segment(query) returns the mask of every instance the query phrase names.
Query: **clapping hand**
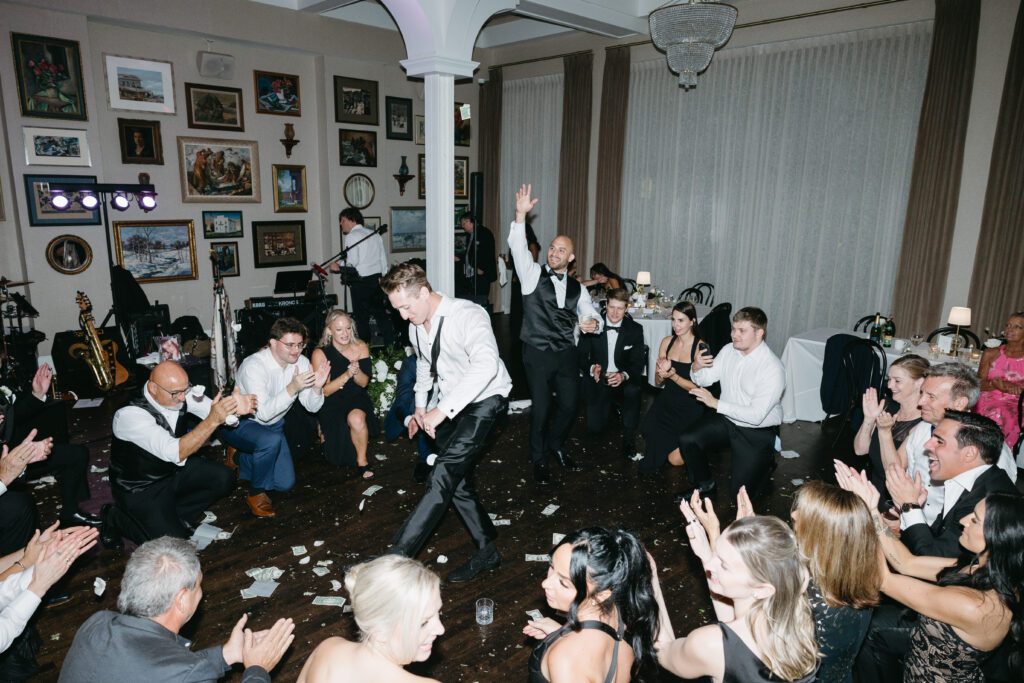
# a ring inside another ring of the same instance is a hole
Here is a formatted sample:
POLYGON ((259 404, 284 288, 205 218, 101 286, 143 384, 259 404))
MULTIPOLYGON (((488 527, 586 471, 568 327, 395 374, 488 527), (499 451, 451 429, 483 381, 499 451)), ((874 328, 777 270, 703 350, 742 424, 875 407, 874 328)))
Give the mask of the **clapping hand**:
POLYGON ((700 523, 708 537, 708 544, 712 549, 720 533, 720 522, 714 509, 713 504, 710 498, 701 499, 699 490, 695 489, 689 502, 689 508, 700 523))
POLYGON ((10 450, 4 444, 0 450, 0 479, 7 487, 23 473, 28 464, 44 460, 52 448, 52 437, 39 441, 33 441, 37 432, 34 428, 22 443, 10 450))
POLYGON ((684 500, 680 503, 680 509, 687 522, 686 531, 691 547, 695 555, 705 564, 710 560, 712 551, 708 537, 704 528, 700 523, 694 511, 688 502, 684 500))
POLYGON ((737 494, 737 514, 736 519, 756 516, 753 506, 746 489, 745 486, 741 486, 737 494))
POLYGON ((595 383, 600 381, 600 377, 602 370, 602 366, 599 364, 594 364, 591 369, 591 375, 595 383))
POLYGON ((287 387, 292 396, 307 388, 313 386, 317 380, 317 372, 313 370, 302 372, 296 367, 292 378, 287 387))
POLYGON ((258 400, 256 394, 242 394, 238 388, 236 387, 232 395, 235 399, 237 404, 236 410, 238 415, 246 415, 255 413, 258 409, 258 400))
POLYGON ((922 482, 921 473, 915 473, 913 480, 898 464, 891 464, 886 469, 886 486, 895 504, 900 507, 905 503, 915 503, 923 506, 927 499, 927 491, 922 482))
POLYGON ((41 598, 68 570, 76 559, 95 545, 98 537, 98 530, 91 527, 77 527, 56 533, 44 546, 34 566, 33 576, 27 588, 41 598))
POLYGON ((242 663, 247 668, 254 666, 260 667, 269 672, 276 666, 294 640, 294 621, 289 618, 281 618, 269 629, 257 632, 245 628, 242 646, 242 663))
POLYGON ((852 492, 864 501, 869 510, 876 510, 880 498, 880 494, 871 482, 864 470, 858 471, 839 460, 834 460, 835 473, 838 485, 845 490, 852 492))
POLYGON ((666 357, 660 357, 656 363, 656 371, 659 377, 663 379, 668 377, 672 370, 672 362, 666 357))
POLYGON ((876 425, 880 431, 890 431, 896 422, 895 416, 883 410, 876 416, 876 425))
POLYGON ((45 363, 39 366, 33 378, 31 387, 32 393, 38 400, 45 401, 52 381, 53 372, 49 365, 45 363))
POLYGON ((326 361, 313 371, 313 381, 312 386, 316 389, 322 389, 328 380, 330 376, 331 365, 329 361, 326 361))
POLYGON ((862 397, 862 409, 864 416, 866 422, 872 423, 876 421, 878 417, 885 409, 885 401, 878 398, 877 390, 872 387, 866 390, 862 397))

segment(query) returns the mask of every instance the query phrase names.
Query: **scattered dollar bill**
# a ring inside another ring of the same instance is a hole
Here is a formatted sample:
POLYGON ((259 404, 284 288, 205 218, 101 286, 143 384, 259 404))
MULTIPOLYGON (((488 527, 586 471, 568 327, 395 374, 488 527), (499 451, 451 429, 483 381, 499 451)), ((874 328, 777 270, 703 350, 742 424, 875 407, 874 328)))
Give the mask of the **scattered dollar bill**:
POLYGON ((544 562, 546 563, 551 561, 550 555, 545 554, 525 554, 525 561, 530 562, 544 562))
POLYGON ((204 511, 204 517, 202 521, 204 523, 211 524, 217 520, 217 516, 210 511, 204 511))
POLYGON ((566 534, 556 533, 552 533, 552 545, 558 545, 564 538, 566 534))
POLYGON ((559 509, 560 505, 548 504, 541 512, 542 515, 549 516, 559 509))
POLYGON ((375 459, 382 462, 387 460, 388 459, 386 455, 382 454, 375 454, 375 459))
POLYGON ((342 586, 341 582, 337 580, 331 580, 331 590, 336 591, 340 590, 342 586))
POLYGON ((535 609, 531 610, 527 610, 526 613, 532 620, 539 620, 543 618, 543 614, 538 610, 535 609))
POLYGON ((310 558, 308 555, 303 557, 299 560, 299 564, 302 565, 308 564, 310 562, 310 558))
POLYGON ((358 510, 361 512, 363 511, 365 506, 366 498, 362 498, 358 506, 358 510))
POLYGON ((321 560, 316 562, 317 566, 321 566, 328 567, 332 565, 333 565, 334 561, 332 560, 321 560))
POLYGON ((244 599, 249 599, 257 597, 255 593, 249 588, 245 588, 240 590, 241 597, 244 599))
POLYGON ((447 563, 449 558, 445 555, 441 554, 437 556, 436 560, 438 564, 445 564, 447 563))
POLYGON ((353 611, 351 605, 347 604, 343 606, 343 613, 350 613, 353 611))
POLYGON ((293 555, 298 556, 303 555, 307 553, 307 548, 303 545, 299 545, 297 546, 292 546, 291 548, 293 555))
POLYGON ((95 577, 93 585, 94 589, 94 593, 98 596, 102 596, 105 591, 107 584, 105 580, 99 577, 95 577))
POLYGON ((383 488, 381 485, 374 484, 370 486, 363 492, 362 496, 371 496, 383 488))
POLYGON ((505 519, 494 519, 492 523, 496 526, 507 526, 511 524, 511 520, 505 519))
POLYGON ((251 568, 244 573, 255 580, 278 580, 284 573, 284 571, 274 566, 270 567, 260 568, 251 568))
POLYGON ((317 566, 312 569, 314 574, 321 577, 329 573, 330 569, 326 567, 321 566, 317 566))
POLYGON ((336 596, 315 596, 312 602, 312 605, 341 607, 345 604, 346 600, 345 598, 336 596))
POLYGON ((315 540, 313 544, 315 548, 316 547, 319 547, 323 545, 325 541, 321 540, 315 540))

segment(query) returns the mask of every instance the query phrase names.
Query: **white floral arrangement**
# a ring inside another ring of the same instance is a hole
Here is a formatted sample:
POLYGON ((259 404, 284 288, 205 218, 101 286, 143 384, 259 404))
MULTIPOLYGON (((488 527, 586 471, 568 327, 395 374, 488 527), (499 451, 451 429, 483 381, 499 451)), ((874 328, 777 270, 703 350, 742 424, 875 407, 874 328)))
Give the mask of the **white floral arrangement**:
POLYGON ((392 346, 381 349, 374 358, 372 365, 372 375, 367 389, 373 406, 379 416, 385 415, 394 401, 397 388, 397 375, 407 354, 401 347, 392 346))

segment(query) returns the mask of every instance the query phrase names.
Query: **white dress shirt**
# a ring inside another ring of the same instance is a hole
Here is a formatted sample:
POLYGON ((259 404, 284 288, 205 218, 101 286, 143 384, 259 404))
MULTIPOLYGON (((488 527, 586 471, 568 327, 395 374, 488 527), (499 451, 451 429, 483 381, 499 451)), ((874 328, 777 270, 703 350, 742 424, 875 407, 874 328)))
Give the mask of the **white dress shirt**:
MULTIPOLYGON (((116 412, 113 419, 112 430, 116 438, 133 443, 159 459, 182 466, 186 463, 179 455, 179 439, 157 425, 152 415, 140 407, 126 406, 116 412)), ((149 382, 143 389, 143 396, 167 421, 173 432, 176 428, 180 413, 178 409, 170 408, 160 405, 149 392, 149 382)), ((185 394, 187 411, 203 419, 208 416, 213 402, 203 394, 198 401, 191 392, 185 394)))
POLYGON ((268 346, 246 358, 238 369, 236 375, 236 385, 243 394, 253 394, 257 396, 258 408, 253 419, 264 425, 273 424, 281 420, 297 398, 304 407, 311 412, 318 412, 324 401, 322 390, 310 387, 303 389, 293 396, 288 393, 287 386, 293 378, 297 369, 301 374, 311 370, 310 360, 301 354, 297 362, 282 367, 274 357, 271 350, 268 346))
POLYGON ((936 520, 940 511, 946 517, 964 493, 971 491, 977 479, 993 466, 985 464, 966 471, 939 485, 928 485, 928 499, 925 507, 931 507, 931 516, 924 510, 912 509, 902 514, 900 520, 902 530, 914 524, 926 524, 930 527, 936 520))
POLYGON ((38 607, 41 601, 39 597, 29 590, 28 586, 32 579, 34 566, 23 571, 10 575, 0 583, 0 652, 5 651, 12 643, 14 639, 24 631, 26 624, 38 607))
MULTIPOLYGON (((508 240, 510 250, 521 285, 522 296, 530 295, 536 288, 542 274, 546 268, 535 262, 529 250, 525 230, 525 224, 513 222, 508 240)), ((603 328, 603 319, 595 307, 587 289, 581 285, 580 296, 576 306, 577 317, 588 317, 597 320, 598 328, 594 333, 599 334, 603 328)), ((568 273, 561 278, 549 274, 555 290, 557 303, 560 308, 564 307, 567 291, 568 273)))
MULTIPOLYGON (((355 268, 362 277, 381 274, 387 272, 388 266, 383 241, 379 234, 358 245, 347 254, 346 262, 348 266, 355 268)), ((355 244, 370 234, 376 232, 361 225, 356 225, 349 233, 343 236, 343 247, 347 248, 351 245, 355 244)))
POLYGON ((608 353, 608 366, 605 373, 614 373, 619 371, 615 363, 615 348, 617 343, 619 330, 621 329, 621 320, 618 324, 606 323, 605 336, 606 336, 608 353))
POLYGON ((735 349, 732 344, 723 347, 715 359, 713 365, 691 373, 692 382, 702 387, 708 387, 718 380, 721 384, 721 397, 718 402, 717 413, 725 416, 738 426, 748 428, 760 428, 780 425, 782 420, 781 398, 785 387, 784 366, 766 344, 762 342, 746 355, 735 349))
POLYGON ((431 370, 432 350, 439 326, 442 332, 437 363, 438 407, 449 419, 453 418, 468 405, 495 395, 508 396, 512 387, 511 379, 501 359, 488 315, 482 307, 467 300, 450 298, 440 293, 441 300, 430 321, 429 333, 423 325, 409 325, 409 335, 412 347, 420 356, 417 362, 417 377, 414 389, 416 408, 426 408, 428 395, 432 385, 431 370))

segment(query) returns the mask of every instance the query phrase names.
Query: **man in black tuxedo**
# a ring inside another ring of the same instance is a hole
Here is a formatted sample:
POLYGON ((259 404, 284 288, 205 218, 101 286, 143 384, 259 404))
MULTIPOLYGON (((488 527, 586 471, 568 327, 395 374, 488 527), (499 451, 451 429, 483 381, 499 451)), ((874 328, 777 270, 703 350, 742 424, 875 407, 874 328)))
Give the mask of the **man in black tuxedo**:
POLYGON ((608 293, 604 329, 600 334, 582 335, 578 346, 580 366, 585 376, 583 389, 587 403, 587 427, 590 434, 600 433, 607 422, 612 401, 621 401, 624 433, 622 451, 628 458, 635 453, 635 436, 639 422, 644 363, 644 342, 642 326, 626 315, 628 295, 625 289, 617 288, 608 293))
POLYGON ((488 228, 478 223, 475 216, 467 211, 460 217, 460 226, 468 237, 465 254, 456 257, 456 296, 468 299, 488 309, 490 286, 497 278, 497 267, 495 241, 492 233, 488 228))

